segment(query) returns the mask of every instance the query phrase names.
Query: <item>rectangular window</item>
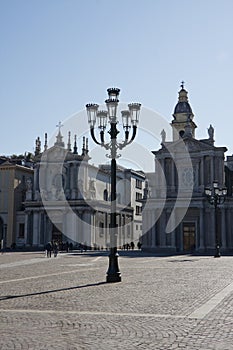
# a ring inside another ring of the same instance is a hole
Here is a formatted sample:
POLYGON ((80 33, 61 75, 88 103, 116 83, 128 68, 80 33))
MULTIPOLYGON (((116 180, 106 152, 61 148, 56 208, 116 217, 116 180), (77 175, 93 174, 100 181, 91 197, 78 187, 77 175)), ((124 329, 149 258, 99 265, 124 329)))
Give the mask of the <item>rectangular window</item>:
POLYGON ((104 224, 105 223, 101 222, 99 224, 99 237, 103 237, 104 235, 104 224))
POLYGON ((127 229, 127 237, 130 238, 131 236, 130 224, 129 226, 128 224, 127 229))
POLYGON ((25 224, 24 223, 20 223, 19 226, 19 232, 18 237, 20 238, 24 238, 24 234, 25 224))
POLYGON ((141 215, 142 209, 140 206, 136 206, 136 215, 141 215))
POLYGON ((142 189, 142 181, 137 179, 136 180, 136 188, 141 189, 142 189))
POLYGON ((142 200, 142 193, 136 192, 136 201, 138 201, 142 200))

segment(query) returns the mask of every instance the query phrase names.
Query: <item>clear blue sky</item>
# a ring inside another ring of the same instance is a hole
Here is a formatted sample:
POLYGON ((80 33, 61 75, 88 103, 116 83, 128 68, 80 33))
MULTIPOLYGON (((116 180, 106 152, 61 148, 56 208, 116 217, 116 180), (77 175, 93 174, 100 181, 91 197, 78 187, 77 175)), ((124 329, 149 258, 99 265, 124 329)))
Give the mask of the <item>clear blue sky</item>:
POLYGON ((197 125, 196 138, 207 138, 207 129, 210 123, 214 126, 216 145, 229 147, 228 155, 233 152, 233 0, 227 0, 102 0, 0 0, 0 39, 1 80, 0 89, 1 138, 0 154, 22 153, 33 150, 35 138, 45 133, 52 134, 59 120, 63 121, 71 115, 83 109, 87 102, 102 102, 106 97, 106 88, 113 86, 121 87, 121 100, 125 102, 141 102, 144 106, 161 113, 170 123, 177 98, 181 80, 184 80, 197 125))

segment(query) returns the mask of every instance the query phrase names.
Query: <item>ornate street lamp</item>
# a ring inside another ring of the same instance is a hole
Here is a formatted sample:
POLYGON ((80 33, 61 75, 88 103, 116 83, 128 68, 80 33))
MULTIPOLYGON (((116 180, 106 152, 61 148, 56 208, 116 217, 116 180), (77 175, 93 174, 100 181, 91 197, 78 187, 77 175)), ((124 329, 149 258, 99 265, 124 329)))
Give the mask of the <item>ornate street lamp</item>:
POLYGON ((107 107, 107 111, 101 110, 99 112, 97 104, 87 104, 86 106, 91 136, 95 143, 103 147, 107 150, 110 150, 110 155, 106 155, 111 159, 111 204, 110 227, 110 244, 109 265, 107 273, 107 282, 121 282, 121 275, 118 264, 117 241, 116 209, 116 158, 118 158, 117 151, 118 149, 122 149, 133 141, 136 135, 138 120, 139 122, 139 116, 141 104, 137 103, 132 103, 128 105, 128 110, 121 111, 124 134, 124 141, 120 142, 117 141, 117 136, 120 132, 117 128, 117 109, 119 101, 118 97, 121 89, 116 88, 107 88, 108 98, 105 102, 107 107), (110 129, 108 131, 110 138, 109 142, 105 142, 105 132, 108 121, 110 125, 110 129), (95 134, 95 129, 96 119, 98 122, 100 141, 97 141, 95 134), (129 137, 131 127, 132 129, 131 137, 129 137))
POLYGON ((219 231, 217 225, 218 221, 217 214, 217 208, 219 204, 223 204, 225 200, 227 194, 227 190, 226 187, 219 187, 218 181, 213 181, 213 185, 214 186, 205 188, 205 196, 206 194, 208 200, 211 205, 214 205, 215 215, 215 239, 216 251, 214 257, 220 257, 220 238, 219 231))

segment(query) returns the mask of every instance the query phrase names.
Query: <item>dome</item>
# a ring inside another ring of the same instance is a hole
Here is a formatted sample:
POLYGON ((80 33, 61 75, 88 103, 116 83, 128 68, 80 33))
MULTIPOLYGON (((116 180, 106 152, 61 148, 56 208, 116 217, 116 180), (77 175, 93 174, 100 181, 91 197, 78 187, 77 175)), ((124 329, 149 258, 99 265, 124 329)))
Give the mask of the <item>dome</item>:
POLYGON ((189 114, 187 115, 192 114, 192 110, 188 101, 188 92, 184 89, 183 85, 183 81, 181 85, 181 90, 179 91, 179 95, 178 102, 175 107, 174 112, 175 116, 177 114, 184 113, 189 114))
POLYGON ((178 102, 176 106, 175 105, 174 114, 184 113, 191 114, 192 114, 192 110, 188 102, 186 101, 184 102, 178 102))

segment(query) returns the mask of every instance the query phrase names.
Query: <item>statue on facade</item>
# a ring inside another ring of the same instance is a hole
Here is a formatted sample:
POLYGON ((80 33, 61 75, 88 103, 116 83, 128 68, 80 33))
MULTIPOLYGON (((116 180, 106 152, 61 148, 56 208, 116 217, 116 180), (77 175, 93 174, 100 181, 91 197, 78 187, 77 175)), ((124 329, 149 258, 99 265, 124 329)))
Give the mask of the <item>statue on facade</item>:
POLYGON ((162 139, 162 143, 164 143, 166 140, 166 133, 164 129, 160 132, 162 133, 160 134, 162 139))
POLYGON ((210 128, 209 126, 208 131, 209 139, 213 140, 214 136, 214 129, 212 125, 210 123, 210 128))

